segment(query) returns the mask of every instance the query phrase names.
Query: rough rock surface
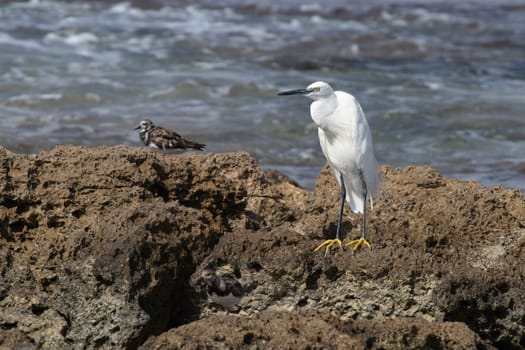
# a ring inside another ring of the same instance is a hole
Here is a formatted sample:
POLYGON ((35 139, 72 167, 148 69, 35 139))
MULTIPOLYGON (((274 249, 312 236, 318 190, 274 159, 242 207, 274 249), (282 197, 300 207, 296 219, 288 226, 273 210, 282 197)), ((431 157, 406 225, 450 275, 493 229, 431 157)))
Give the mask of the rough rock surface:
MULTIPOLYGON (((475 183, 444 178, 430 167, 382 168, 384 185, 369 213, 367 230, 373 249, 354 250, 334 248, 329 255, 311 252, 316 245, 334 235, 339 196, 335 180, 327 167, 320 173, 314 193, 306 191, 278 173, 260 169, 248 154, 162 154, 145 148, 115 147, 60 147, 35 155, 19 155, 0 149, 0 349, 115 349, 233 348, 464 349, 524 349, 525 345, 525 197, 520 191, 485 187, 475 183), (198 274, 208 266, 236 276, 251 292, 230 313, 208 303, 198 274)), ((359 234, 361 217, 349 212, 342 226, 347 240, 359 234)))
POLYGON ((484 344, 478 336, 463 323, 449 322, 432 323, 416 318, 411 319, 399 318, 387 322, 375 320, 361 320, 349 322, 343 322, 328 313, 273 311, 266 310, 256 314, 251 318, 216 315, 170 330, 157 337, 150 338, 140 349, 201 348, 213 347, 226 349, 243 347, 275 349, 306 349, 310 348, 321 349, 339 348, 344 349, 397 349, 401 348, 440 349, 448 348, 461 349, 492 348, 484 344))

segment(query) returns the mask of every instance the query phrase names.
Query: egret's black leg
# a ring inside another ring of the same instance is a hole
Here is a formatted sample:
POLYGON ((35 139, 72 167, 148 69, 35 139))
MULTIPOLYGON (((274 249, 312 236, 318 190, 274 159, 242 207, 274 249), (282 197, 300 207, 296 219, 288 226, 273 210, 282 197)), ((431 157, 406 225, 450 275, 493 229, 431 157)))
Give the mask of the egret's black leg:
POLYGON ((342 220, 344 208, 344 204, 346 199, 346 189, 344 181, 342 174, 340 174, 341 190, 341 201, 337 225, 336 235, 336 239, 340 239, 340 231, 342 220))
POLYGON ((358 239, 353 240, 345 244, 345 246, 350 246, 355 245, 353 250, 356 250, 363 244, 370 248, 372 247, 366 238, 366 216, 367 198, 368 192, 366 182, 362 170, 359 170, 359 176, 361 181, 362 189, 362 194, 364 199, 363 216, 362 226, 361 237, 358 239))
POLYGON ((363 173, 360 169, 360 177, 362 185, 363 194, 364 202, 363 213, 362 230, 361 237, 366 240, 366 220, 367 200, 367 196, 368 192, 366 183, 363 174, 363 173))
POLYGON ((336 235, 335 239, 331 239, 327 240, 314 249, 314 252, 324 247, 325 247, 325 254, 327 254, 333 245, 337 244, 342 249, 342 243, 340 239, 340 231, 342 219, 344 208, 344 204, 346 197, 346 190, 342 174, 339 174, 340 178, 341 186, 341 202, 338 219, 336 235))

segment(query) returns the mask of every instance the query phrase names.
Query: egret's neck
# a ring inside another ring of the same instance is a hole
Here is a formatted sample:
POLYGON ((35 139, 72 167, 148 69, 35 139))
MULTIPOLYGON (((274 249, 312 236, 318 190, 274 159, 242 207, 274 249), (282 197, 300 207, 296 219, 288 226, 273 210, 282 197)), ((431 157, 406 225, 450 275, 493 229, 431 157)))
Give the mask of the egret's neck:
POLYGON ((334 112, 337 107, 337 98, 335 94, 331 94, 331 95, 325 98, 313 101, 310 107, 311 116, 315 124, 319 127, 323 129, 326 127, 329 122, 330 115, 334 112))

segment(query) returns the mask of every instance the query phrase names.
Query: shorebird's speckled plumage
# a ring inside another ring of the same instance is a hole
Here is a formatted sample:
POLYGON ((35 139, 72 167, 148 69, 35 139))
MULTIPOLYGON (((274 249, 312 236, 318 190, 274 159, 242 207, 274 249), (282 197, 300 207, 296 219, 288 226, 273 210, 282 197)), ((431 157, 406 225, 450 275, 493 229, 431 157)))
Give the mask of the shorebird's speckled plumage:
POLYGON ((151 120, 145 119, 140 122, 139 125, 134 128, 139 131, 140 137, 146 146, 154 148, 166 150, 169 149, 188 149, 203 150, 206 144, 203 144, 187 140, 174 131, 161 127, 155 126, 151 120))
POLYGON ((218 276, 212 269, 204 269, 201 274, 201 278, 206 282, 208 297, 214 302, 219 304, 228 309, 239 302, 246 293, 246 291, 242 285, 238 281, 231 277, 227 276, 218 276))

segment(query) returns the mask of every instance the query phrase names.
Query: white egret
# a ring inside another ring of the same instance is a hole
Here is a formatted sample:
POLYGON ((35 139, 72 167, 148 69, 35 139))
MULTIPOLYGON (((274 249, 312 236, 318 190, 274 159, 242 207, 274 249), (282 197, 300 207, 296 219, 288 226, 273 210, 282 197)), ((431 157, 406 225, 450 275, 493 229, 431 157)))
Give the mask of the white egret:
POLYGON ((334 173, 341 190, 341 201, 335 239, 329 239, 318 246, 314 252, 326 246, 326 254, 335 243, 341 248, 340 231, 345 199, 353 212, 363 214, 361 237, 350 241, 344 246, 354 246, 355 251, 363 244, 369 248, 371 247, 366 237, 366 203, 368 198, 373 208, 373 197, 377 188, 379 180, 371 133, 366 117, 358 101, 351 95, 342 91, 335 91, 327 83, 318 81, 311 84, 305 89, 301 89, 281 92, 277 95, 303 95, 315 100, 311 104, 310 109, 311 117, 318 128, 318 134, 321 147, 324 154, 334 173))

